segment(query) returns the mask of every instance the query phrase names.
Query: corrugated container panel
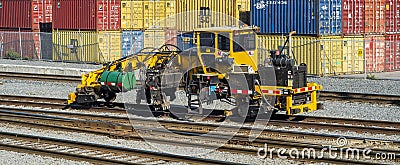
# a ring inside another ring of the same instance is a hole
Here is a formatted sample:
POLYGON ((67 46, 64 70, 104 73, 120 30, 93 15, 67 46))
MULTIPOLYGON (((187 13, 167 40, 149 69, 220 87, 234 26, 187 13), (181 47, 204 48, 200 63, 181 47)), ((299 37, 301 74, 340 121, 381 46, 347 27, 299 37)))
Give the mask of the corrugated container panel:
POLYGON ((85 62, 103 62, 112 61, 121 58, 121 32, 117 31, 57 31, 53 31, 53 60, 58 61, 85 62))
POLYGON ((365 0, 365 33, 370 34, 384 34, 385 32, 385 0, 365 0))
POLYGON ((165 44, 166 40, 166 31, 163 29, 149 29, 144 32, 144 48, 158 48, 163 45, 165 44))
POLYGON ((386 0, 386 13, 385 18, 386 32, 390 32, 388 33, 395 32, 400 32, 400 0, 386 0))
POLYGON ((121 50, 121 39, 122 33, 119 31, 101 31, 97 32, 97 40, 99 44, 100 55, 103 60, 106 61, 113 61, 121 58, 122 57, 121 50))
POLYGON ((345 36, 343 39, 343 66, 343 72, 346 73, 364 73, 365 62, 364 57, 364 45, 365 39, 361 36, 345 36))
POLYGON ((134 54, 142 50, 144 46, 143 39, 144 41, 144 36, 142 31, 140 30, 136 31, 122 31, 122 54, 124 57, 129 55, 134 54))
MULTIPOLYGON (((293 49, 292 50, 295 55, 294 59, 295 58, 298 64, 303 63, 307 63, 307 70, 308 74, 318 75, 322 74, 321 69, 320 56, 319 58, 320 47, 317 41, 317 38, 309 36, 297 36, 293 38, 292 45, 293 49)), ((269 50, 277 50, 279 46, 283 46, 286 40, 286 36, 270 35, 258 35, 259 44, 259 55, 260 53, 259 61, 261 62, 265 61, 265 59, 270 57, 269 50)))
POLYGON ((32 5, 30 0, 3 0, 1 1, 0 2, 0 28, 32 28, 32 19, 31 15, 32 9, 32 5))
POLYGON ((342 0, 321 0, 301 1, 297 0, 277 1, 251 0, 251 16, 252 24, 261 28, 261 33, 277 34, 278 33, 288 33, 296 30, 297 34, 308 35, 342 35, 342 0))
POLYGON ((173 29, 166 29, 166 31, 165 35, 166 39, 165 44, 173 45, 175 45, 173 46, 169 46, 170 51, 171 50, 174 50, 174 47, 175 46, 178 46, 177 41, 177 30, 173 29))
POLYGON ((179 33, 177 36, 177 43, 178 47, 182 50, 186 50, 197 46, 194 43, 193 36, 193 32, 189 32, 187 33, 179 33))
POLYGON ((365 42, 366 70, 368 72, 383 72, 385 68, 385 36, 381 35, 370 35, 365 38, 365 42))
POLYGON ((400 34, 389 34, 391 35, 386 35, 386 42, 385 61, 385 71, 389 71, 387 72, 394 71, 399 71, 400 69, 400 34))
POLYGON ((346 35, 359 35, 364 33, 365 31, 365 6, 364 0, 343 0, 343 34, 346 35))
POLYGON ((32 28, 35 29, 40 29, 40 23, 51 23, 52 21, 52 0, 33 0, 32 3, 32 18, 33 16, 32 25, 33 23, 32 28))
POLYGON ((27 30, 18 30, 0 29, 0 57, 3 58, 27 59, 39 59, 40 57, 40 41, 39 34, 37 31, 27 30), (22 53, 22 58, 21 56, 22 53))
MULTIPOLYGON (((308 74, 317 75, 337 75, 364 72, 364 63, 363 56, 359 57, 358 50, 363 48, 364 43, 363 38, 334 36, 319 37, 303 36, 294 36, 292 39, 292 50, 294 54, 294 58, 298 64, 304 63, 307 64, 308 70, 307 68, 308 74)), ((270 56, 268 49, 269 50, 276 50, 279 46, 283 46, 286 40, 286 36, 268 35, 259 35, 260 55, 261 53, 260 61, 263 61, 270 56)))
POLYGON ((79 30, 120 30, 121 26, 120 18, 121 2, 120 0, 54 0, 53 7, 53 29, 79 30))
POLYGON ((344 74, 347 69, 345 65, 343 64, 347 63, 347 59, 344 59, 343 54, 343 39, 339 36, 334 36, 330 37, 326 37, 320 38, 319 39, 320 50, 321 50, 319 55, 321 63, 321 71, 319 71, 323 74, 333 75, 344 74))
MULTIPOLYGON (((165 44, 169 44, 172 45, 177 46, 177 31, 174 29, 147 29, 144 33, 144 48, 159 48, 165 44)), ((173 46, 170 47, 170 50, 174 50, 173 46)))
POLYGON ((54 30, 52 34, 53 34, 53 60, 58 61, 81 62, 100 62, 99 45, 97 41, 96 32, 94 31, 58 31, 54 30))
POLYGON ((250 0, 237 0, 237 7, 238 11, 250 11, 250 0))
POLYGON ((238 14, 236 0, 233 1, 223 0, 179 0, 177 2, 177 18, 176 22, 178 31, 191 31, 197 28, 217 27, 226 26, 235 26, 238 24, 237 19, 238 14))
POLYGON ((130 30, 131 29, 142 29, 158 27, 175 27, 176 25, 175 21, 176 7, 176 0, 168 0, 150 1, 146 0, 138 1, 132 1, 122 0, 121 3, 121 13, 122 11, 121 20, 121 25, 122 29, 130 30))

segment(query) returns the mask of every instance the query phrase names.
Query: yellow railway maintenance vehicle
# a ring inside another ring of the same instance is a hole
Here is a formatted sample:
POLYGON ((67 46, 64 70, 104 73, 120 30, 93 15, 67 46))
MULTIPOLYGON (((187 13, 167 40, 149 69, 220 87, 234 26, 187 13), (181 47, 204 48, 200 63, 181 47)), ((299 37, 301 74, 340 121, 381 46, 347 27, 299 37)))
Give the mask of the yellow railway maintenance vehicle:
POLYGON ((235 108, 225 110, 225 116, 234 115, 244 117, 251 117, 271 111, 284 111, 289 115, 318 110, 317 92, 323 88, 319 84, 307 82, 307 68, 306 64, 295 65, 295 60, 290 58, 290 34, 287 41, 280 50, 269 51, 270 57, 260 57, 262 53, 258 51, 256 28, 252 27, 241 28, 233 27, 215 27, 198 29, 193 32, 194 36, 195 47, 183 51, 173 45, 165 45, 157 50, 149 52, 142 52, 110 63, 101 69, 82 76, 82 84, 78 87, 76 92, 69 94, 68 105, 91 105, 102 98, 107 102, 111 102, 119 92, 137 89, 136 103, 140 103, 144 99, 153 111, 170 111, 171 101, 175 99, 177 90, 183 90, 187 99, 186 105, 188 112, 206 115, 202 105, 218 101, 233 105, 235 108), (136 84, 136 77, 133 71, 140 67, 144 68, 145 78, 136 84), (284 55, 285 50, 288 55, 284 55))

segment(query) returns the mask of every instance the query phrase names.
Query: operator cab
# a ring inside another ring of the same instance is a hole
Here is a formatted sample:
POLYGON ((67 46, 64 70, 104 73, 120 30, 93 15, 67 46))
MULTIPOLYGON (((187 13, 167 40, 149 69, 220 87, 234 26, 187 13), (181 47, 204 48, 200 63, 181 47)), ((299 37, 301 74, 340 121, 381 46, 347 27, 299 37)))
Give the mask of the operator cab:
POLYGON ((244 28, 230 27, 216 27, 214 28, 208 28, 196 29, 194 32, 194 41, 197 46, 197 51, 199 54, 199 56, 203 63, 203 66, 208 66, 207 72, 212 72, 215 70, 209 68, 215 68, 218 72, 223 73, 227 72, 234 63, 237 66, 244 66, 241 68, 247 68, 244 70, 255 72, 257 71, 257 62, 258 64, 256 35, 255 31, 259 28, 249 27, 244 28))

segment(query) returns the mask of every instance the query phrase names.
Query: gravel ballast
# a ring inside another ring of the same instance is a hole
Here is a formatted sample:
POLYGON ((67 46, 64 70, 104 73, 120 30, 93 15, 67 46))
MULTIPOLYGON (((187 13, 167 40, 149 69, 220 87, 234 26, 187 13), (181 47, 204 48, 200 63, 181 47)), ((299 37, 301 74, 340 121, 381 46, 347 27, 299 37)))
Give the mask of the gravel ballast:
POLYGON ((308 78, 308 82, 309 81, 315 82, 323 86, 323 91, 349 92, 358 93, 368 93, 377 94, 396 95, 400 95, 400 81, 388 80, 379 80, 357 79, 334 78, 325 77, 322 77, 320 78, 308 78))
POLYGON ((65 165, 90 165, 90 163, 86 162, 82 162, 69 160, 44 156, 33 154, 20 153, 11 151, 0 150, 0 164, 9 165, 15 164, 16 165, 27 165, 38 164, 65 165))
POLYGON ((102 67, 102 65, 86 64, 70 63, 56 62, 38 61, 17 60, 2 59, 0 59, 0 64, 19 65, 37 66, 48 67, 62 67, 67 68, 86 69, 97 69, 102 67))
POLYGON ((67 99, 68 93, 73 92, 75 91, 78 84, 76 83, 65 83, 55 82, 33 81, 23 80, 7 79, 0 79, 0 82, 2 82, 2 85, 0 85, 0 94, 6 95, 29 96, 45 97, 58 98, 63 98, 67 99))
POLYGON ((400 122, 400 114, 399 112, 400 106, 392 105, 382 105, 366 103, 361 103, 353 102, 355 103, 347 102, 333 102, 323 101, 324 109, 302 114, 303 115, 317 116, 330 117, 336 117, 354 119, 377 120, 387 121, 400 122))

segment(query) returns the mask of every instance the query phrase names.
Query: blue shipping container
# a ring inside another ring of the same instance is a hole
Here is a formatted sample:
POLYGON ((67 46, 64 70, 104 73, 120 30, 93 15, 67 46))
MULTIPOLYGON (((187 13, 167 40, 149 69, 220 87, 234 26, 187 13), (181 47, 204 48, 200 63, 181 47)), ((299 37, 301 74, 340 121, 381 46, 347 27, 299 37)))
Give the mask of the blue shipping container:
POLYGON ((187 33, 182 33, 178 34, 177 38, 177 42, 178 46, 181 50, 186 50, 197 46, 194 44, 193 37, 193 32, 189 32, 187 33))
POLYGON ((142 50, 144 46, 143 40, 144 42, 144 37, 143 32, 139 30, 140 31, 123 31, 122 34, 122 52, 123 57, 124 57, 128 55, 134 54, 142 50))
POLYGON ((252 25, 260 27, 260 33, 275 34, 288 33, 291 31, 295 31, 299 34, 306 35, 342 35, 342 0, 251 0, 251 19, 252 25))

